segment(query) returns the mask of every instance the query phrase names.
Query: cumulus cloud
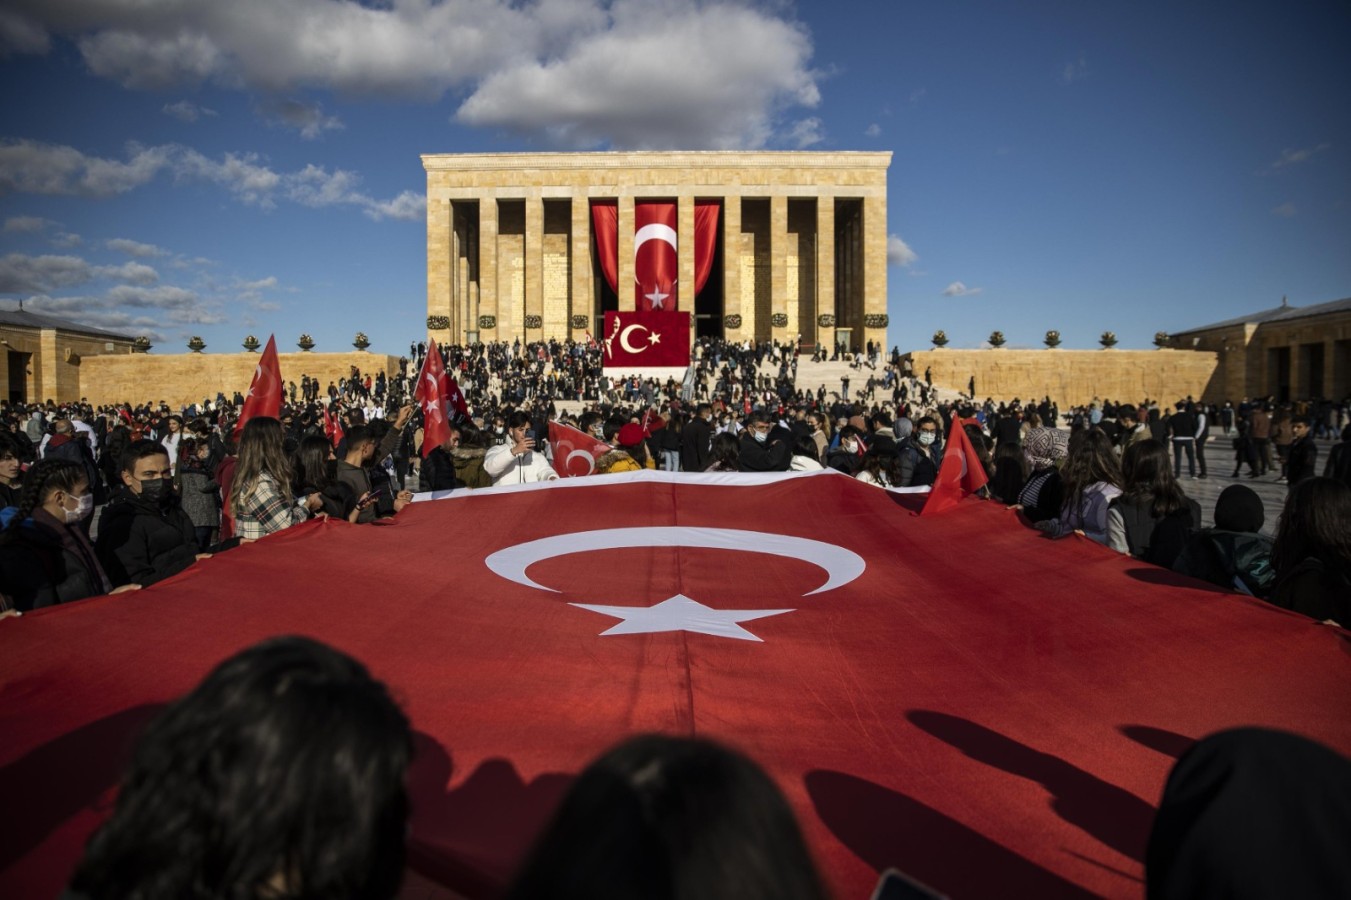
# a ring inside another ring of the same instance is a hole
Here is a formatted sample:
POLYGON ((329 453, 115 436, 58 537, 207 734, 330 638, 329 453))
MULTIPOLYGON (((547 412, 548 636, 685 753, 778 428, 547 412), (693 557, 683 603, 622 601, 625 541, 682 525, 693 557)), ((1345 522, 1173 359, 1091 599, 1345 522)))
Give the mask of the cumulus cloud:
POLYGON ((45 53, 53 33, 73 39, 91 72, 134 89, 162 89, 205 82, 280 96, 305 89, 437 99, 449 91, 466 97, 456 116, 463 122, 545 137, 573 146, 717 148, 759 147, 792 128, 786 109, 818 104, 817 75, 808 67, 812 49, 806 29, 788 18, 781 0, 709 3, 698 0, 459 0, 364 3, 357 0, 234 0, 218 3, 136 3, 101 0, 10 0, 0 20, 0 52, 45 53))
POLYGON ((59 232, 51 238, 50 243, 57 248, 66 249, 70 249, 83 245, 83 239, 79 234, 71 232, 59 232))
POLYGON ((193 123, 204 117, 213 117, 217 115, 216 111, 193 103, 187 100, 184 100, 165 105, 162 109, 163 113, 186 123, 193 123))
POLYGON ((1280 217, 1289 218, 1294 217, 1297 213, 1297 208, 1293 202, 1288 201, 1271 209, 1272 214, 1280 217))
POLYGON ((121 238, 107 240, 104 245, 109 249, 137 258, 153 258, 167 255, 168 251, 154 245, 121 238))
POLYGON ((1085 54, 1080 54, 1076 59, 1065 64, 1061 73, 1061 79, 1063 83, 1070 84, 1082 80, 1088 76, 1088 66, 1085 54))
POLYGON ((787 136, 787 140, 798 149, 803 149, 822 142, 824 138, 822 121, 816 117, 810 117, 794 123, 787 136))
POLYGON ((424 196, 411 190, 385 200, 360 191, 361 176, 346 170, 329 171, 313 164, 291 173, 273 171, 258 154, 229 152, 218 158, 209 157, 194 149, 175 144, 147 147, 133 143, 128 146, 126 162, 87 155, 72 147, 24 140, 0 144, 0 193, 10 192, 101 197, 124 193, 141 186, 163 172, 179 182, 206 182, 215 184, 246 204, 271 209, 281 199, 313 207, 344 205, 357 208, 374 220, 391 219, 417 220, 424 214, 424 196))
POLYGON ((1293 149, 1287 148, 1282 151, 1278 159, 1270 165, 1270 169, 1274 171, 1293 165, 1305 162, 1314 156, 1331 148, 1331 143, 1324 142, 1310 148, 1293 149))
POLYGON ((978 294, 982 292, 984 288, 978 287, 967 287, 962 281, 954 281, 945 288, 942 293, 943 296, 952 297, 968 296, 978 294))
POLYGON ((294 99, 264 101, 259 107, 258 112, 268 122, 297 130, 303 139, 312 140, 318 138, 326 131, 340 129, 346 127, 337 116, 324 116, 322 104, 318 103, 310 104, 294 99))
POLYGON ((141 263, 133 262, 112 266, 93 265, 83 258, 69 255, 46 255, 34 256, 12 253, 0 259, 0 294, 46 294, 59 289, 83 284, 99 279, 103 279, 137 285, 153 285, 159 278, 156 270, 141 263))
POLYGON ((864 131, 865 136, 870 137, 876 137, 880 135, 882 130, 879 124, 875 123, 871 123, 864 131))
POLYGON ((887 240, 887 259, 889 265, 900 267, 908 267, 918 260, 918 256, 912 249, 899 235, 891 234, 887 240))
POLYGON ((40 232, 51 226, 58 224, 51 220, 34 216, 20 216, 6 219, 3 226, 3 233, 33 233, 40 232))

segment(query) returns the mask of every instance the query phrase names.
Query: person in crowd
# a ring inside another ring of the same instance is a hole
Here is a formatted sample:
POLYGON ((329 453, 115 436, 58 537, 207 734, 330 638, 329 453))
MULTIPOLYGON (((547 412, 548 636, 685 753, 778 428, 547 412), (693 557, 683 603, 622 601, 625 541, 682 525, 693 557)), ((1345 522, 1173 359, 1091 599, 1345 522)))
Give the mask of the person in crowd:
POLYGON ((994 462, 991 452, 993 444, 992 438, 984 434, 980 426, 972 424, 962 425, 970 444, 985 473, 987 482, 994 477, 994 462))
POLYGON ((195 689, 160 712, 139 737, 110 818, 95 832, 73 874, 67 895, 73 900, 134 897, 219 898, 339 897, 384 900, 397 896, 403 872, 409 804, 405 781, 412 754, 412 728, 386 687, 350 656, 307 638, 281 636, 250 647, 218 664, 195 689))
POLYGON ((374 498, 369 494, 362 496, 356 495, 348 484, 338 481, 336 477, 336 461, 329 439, 321 434, 309 434, 301 439, 292 458, 292 494, 296 497, 303 497, 318 493, 320 500, 320 512, 329 516, 356 523, 363 503, 369 505, 374 498))
POLYGON ((914 451, 913 460, 902 460, 904 484, 908 486, 917 486, 932 485, 936 479, 941 464, 944 451, 944 445, 940 437, 937 417, 925 415, 916 422, 910 446, 914 451), (907 461, 911 465, 906 472, 907 461))
POLYGON ((1295 417, 1290 420, 1290 429, 1293 437, 1285 455, 1285 470, 1288 483, 1291 487, 1305 480, 1311 479, 1317 475, 1317 464, 1318 450, 1311 429, 1311 420, 1307 417, 1295 417))
POLYGON ((1271 455, 1270 440, 1272 432, 1272 422, 1269 409, 1263 404, 1259 403, 1250 411, 1248 419, 1249 429, 1249 437, 1252 443, 1254 455, 1258 462, 1259 468, 1252 477, 1261 477, 1266 475, 1273 467, 1271 455))
POLYGON ((178 463, 175 469, 175 484, 184 511, 192 522, 199 552, 206 552, 212 543, 212 535, 219 527, 220 518, 217 489, 212 479, 214 472, 210 444, 196 432, 189 430, 180 445, 178 463))
POLYGON ((1333 479, 1315 477, 1305 479, 1291 486, 1277 530, 1273 554, 1276 579, 1268 599, 1275 605, 1298 612, 1319 620, 1328 620, 1351 627, 1351 526, 1351 488, 1333 479))
POLYGON ((487 450, 485 432, 473 426, 472 422, 465 420, 458 424, 461 436, 459 446, 451 452, 455 467, 457 483, 467 489, 491 487, 494 481, 483 468, 487 450))
POLYGON ((279 420, 269 417, 254 416, 244 425, 239 441, 237 460, 232 468, 226 506, 230 510, 236 536, 245 540, 256 540, 307 520, 310 513, 322 512, 322 498, 318 492, 313 492, 296 500, 291 489, 291 464, 284 451, 284 434, 279 420))
POLYGON ((1172 566, 1174 571, 1261 598, 1267 597, 1275 576, 1272 560, 1273 540, 1260 532, 1265 520, 1265 510, 1259 495, 1246 485, 1236 484, 1225 488, 1217 499, 1214 510, 1214 527, 1200 530, 1192 535, 1172 566))
MULTIPOLYGON (((62 459, 75 463, 80 466, 91 489, 95 504, 100 505, 106 501, 106 492, 102 480, 99 476, 97 465, 86 433, 75 429, 70 418, 61 418, 54 421, 53 432, 43 452, 43 458, 62 459)), ((88 522, 83 527, 88 531, 88 522)))
POLYGON ((402 491, 391 497, 389 480, 387 475, 382 486, 374 487, 372 476, 368 468, 376 460, 378 438, 370 426, 358 425, 347 431, 346 454, 336 463, 335 480, 345 485, 357 499, 357 523, 367 524, 379 518, 393 515, 402 510, 412 499, 412 492, 402 491))
POLYGON ((994 466, 994 473, 989 483, 990 494, 992 498, 1008 506, 1017 505, 1019 495, 1030 474, 1030 470, 1021 444, 1015 441, 999 441, 996 446, 993 462, 994 466))
POLYGON ((827 895, 793 813, 782 794, 761 768, 741 754, 703 739, 645 735, 628 739, 598 758, 576 780, 520 869, 508 894, 510 900, 597 900, 823 900, 827 895))
POLYGON ((709 464, 704 471, 709 472, 739 472, 738 462, 740 454, 740 445, 736 435, 728 431, 722 431, 715 435, 712 441, 709 464))
POLYGON ((1199 504, 1186 496, 1170 467, 1167 448, 1152 438, 1126 446, 1121 463, 1123 493, 1109 504, 1107 515, 1107 544, 1117 551, 1162 567, 1171 567, 1193 531, 1201 527, 1201 512, 1199 504))
POLYGON ((786 429, 776 425, 771 416, 766 412, 757 410, 752 412, 748 418, 746 428, 740 438, 739 470, 743 472, 758 472, 787 471, 791 461, 791 435, 786 429))
POLYGON ((711 451, 713 414, 711 404, 701 403, 696 407, 694 416, 684 427, 681 434, 681 466, 683 471, 692 472, 704 471, 709 464, 711 451))
POLYGON ((1181 478, 1181 462, 1184 452, 1187 458, 1189 477, 1194 479, 1197 473, 1196 464, 1196 436, 1198 426, 1194 403, 1185 403, 1167 420, 1173 448, 1174 464, 1174 476, 1181 478))
POLYGON ((457 479, 454 452, 460 445, 461 433, 458 427, 452 423, 448 425, 448 435, 445 441, 431 450, 422 460, 419 476, 419 491, 449 491, 460 486, 457 479))
POLYGON ((1351 761, 1329 748, 1294 734, 1259 728, 1243 728, 1217 732, 1193 744, 1178 760, 1168 776, 1144 856, 1147 900, 1262 900, 1287 897, 1317 900, 1344 898, 1351 883, 1351 855, 1346 852, 1351 804, 1351 761))
POLYGON ((484 461, 484 470, 493 480, 493 485, 530 483, 555 480, 559 477, 541 452, 535 451, 536 443, 528 413, 518 410, 510 414, 505 421, 505 433, 503 442, 492 447, 487 451, 484 461))
POLYGON ((895 454, 872 446, 867 450, 861 460, 860 468, 854 477, 860 482, 886 488, 901 486, 900 462, 895 454))
POLYGON ((667 418, 665 427, 656 430, 652 436, 652 442, 657 444, 660 450, 663 470, 670 472, 676 472, 681 470, 681 456, 683 445, 682 433, 685 426, 685 417, 679 413, 673 413, 667 418))
POLYGON ((174 488, 172 468, 167 450, 162 443, 142 439, 132 443, 123 453, 120 469, 121 484, 99 517, 95 548, 99 559, 112 584, 119 585, 132 583, 148 586, 176 574, 212 554, 200 551, 194 526, 174 488))
POLYGON ((596 474, 614 474, 639 471, 654 468, 653 462, 648 455, 641 426, 637 423, 629 422, 620 425, 617 419, 610 423, 609 428, 615 447, 596 460, 596 474))
POLYGON ((1063 537, 1077 531, 1100 543, 1107 543, 1107 518, 1109 503, 1121 494, 1122 479, 1119 464, 1109 438, 1100 429, 1086 428, 1070 439, 1067 456, 1061 472, 1063 484, 1064 501, 1056 518, 1036 523, 1036 527, 1056 537, 1063 537))
POLYGON ((171 468, 176 472, 177 463, 180 444, 184 437, 182 416, 170 415, 163 420, 164 432, 159 442, 165 449, 169 458, 171 468))
POLYGON ((1018 495, 1017 506, 1033 524, 1054 519, 1058 515, 1064 500, 1063 479, 1059 470, 1068 452, 1068 437, 1065 432, 1054 428, 1039 427, 1030 430, 1023 444, 1023 453, 1031 472, 1018 495))
POLYGON ((1123 454, 1126 448, 1131 445, 1151 438, 1150 430, 1145 422, 1139 421, 1139 415, 1136 407, 1124 404, 1118 410, 1119 435, 1116 443, 1123 454))
POLYGON ((1324 477, 1335 479, 1351 487, 1351 424, 1347 424, 1341 432, 1341 440, 1331 448, 1323 473, 1324 477))
POLYGON ((867 450, 861 430, 854 426, 845 424, 837 432, 837 444, 828 454, 826 460, 827 467, 834 469, 852 477, 857 474, 862 465, 862 457, 867 450))
POLYGON ((823 467, 818 456, 818 445, 812 434, 806 434, 796 438, 793 443, 789 471, 822 471, 823 467))
POLYGON ((1277 409, 1272 417, 1271 432, 1271 443, 1275 447, 1280 468, 1278 482, 1288 482, 1288 461, 1290 447, 1295 438, 1293 430, 1293 416, 1289 407, 1282 405, 1277 409))
POLYGON ((22 481, 21 459, 22 450, 14 435, 0 430, 0 509, 18 505, 22 481))
POLYGON ((114 588, 97 557, 94 548, 80 524, 89 518, 94 508, 94 497, 82 465, 65 459, 43 459, 28 470, 18 504, 0 513, 0 583, 17 610, 26 611, 105 594, 137 589, 139 584, 114 588))

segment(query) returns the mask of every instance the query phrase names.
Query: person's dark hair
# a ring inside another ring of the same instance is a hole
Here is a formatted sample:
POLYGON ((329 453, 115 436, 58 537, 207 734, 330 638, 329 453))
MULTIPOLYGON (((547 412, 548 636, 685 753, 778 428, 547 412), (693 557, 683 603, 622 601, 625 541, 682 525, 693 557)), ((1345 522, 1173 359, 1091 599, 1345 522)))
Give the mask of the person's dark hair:
POLYGON ((815 440, 809 435, 801 435, 796 438, 792 447, 792 456, 800 456, 807 457, 820 463, 818 447, 815 440))
POLYGON ((875 447, 866 451, 861 461, 860 471, 867 471, 880 484, 891 487, 901 486, 900 460, 894 453, 881 451, 875 447))
POLYGON ((357 425, 345 431, 347 452, 350 453, 363 443, 376 441, 369 427, 364 425, 357 425))
POLYGON ((746 423, 746 428, 759 423, 774 424, 774 420, 767 411, 759 409, 753 411, 747 416, 746 423))
POLYGON ((506 417, 506 426, 508 430, 516 429, 522 426, 527 426, 531 424, 531 419, 528 413, 522 410, 515 410, 506 417))
POLYGON ((256 645, 222 662, 190 693, 163 710, 139 739, 110 819, 93 836, 70 884, 74 893, 92 897, 252 898, 261 896, 383 898, 395 896, 402 875, 408 802, 403 781, 412 750, 409 722, 385 689, 353 658, 305 637, 278 637, 256 645))
POLYGON ((826 894, 791 809, 777 787, 754 761, 707 740, 648 735, 628 739, 593 762, 574 782, 554 818, 523 865, 508 896, 513 900, 639 900, 824 900, 826 894))
POLYGON ((121 453, 119 459, 119 472, 134 472, 137 463, 141 460, 151 456, 162 455, 167 458, 169 454, 168 448, 158 442, 146 439, 130 442, 121 453))
POLYGON ((873 414, 871 418, 871 423, 874 430, 892 427, 893 422, 889 414, 884 411, 880 411, 873 414))
POLYGON ((5 532, 15 531, 57 489, 71 494, 81 481, 88 481, 83 466, 70 460, 52 458, 41 460, 30 467, 25 474, 16 512, 5 532))
POLYGON ((1273 567, 1278 574, 1290 571, 1307 558, 1314 557, 1330 568, 1346 571, 1351 569, 1351 487, 1333 478, 1313 477, 1291 487, 1278 523, 1272 558, 1273 567))
POLYGON ((469 449, 476 448, 485 448, 486 442, 484 432, 469 421, 464 421, 459 424, 461 438, 460 443, 461 448, 469 449))
POLYGON ((728 466, 736 467, 740 455, 739 441, 734 434, 724 431, 715 435, 711 443, 710 460, 710 467, 720 464, 728 466))
POLYGON ((22 460, 23 454, 23 449, 18 440, 10 432, 6 431, 0 430, 0 459, 11 458, 22 460))
POLYGON ((841 446, 846 439, 863 440, 864 436, 862 430, 852 425, 846 425, 839 429, 838 433, 841 446))
POLYGON ((1149 503, 1152 517, 1158 519, 1168 516, 1187 506, 1187 497, 1174 476, 1167 449, 1162 442, 1153 438, 1133 443, 1126 448, 1121 459, 1122 487, 1125 495, 1140 503, 1149 503))
POLYGON ((1094 483, 1104 482, 1121 488, 1122 479, 1119 465, 1110 440, 1102 430, 1097 428, 1086 428, 1074 434, 1069 441, 1067 457, 1061 470, 1066 507, 1077 510, 1082 504, 1084 491, 1094 483))
POLYGON ((321 434, 313 434, 302 438, 292 458, 293 484, 293 491, 297 497, 306 492, 321 491, 331 483, 332 479, 329 472, 329 454, 331 450, 331 444, 328 438, 321 434))

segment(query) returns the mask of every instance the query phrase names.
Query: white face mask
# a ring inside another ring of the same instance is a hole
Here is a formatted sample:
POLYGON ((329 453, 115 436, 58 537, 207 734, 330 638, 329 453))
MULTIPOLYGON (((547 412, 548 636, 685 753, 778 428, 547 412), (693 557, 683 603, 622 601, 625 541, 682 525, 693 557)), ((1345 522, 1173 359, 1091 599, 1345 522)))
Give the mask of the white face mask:
POLYGON ((73 511, 65 508, 64 503, 61 503, 66 524, 75 524, 89 517, 94 507, 94 498, 91 492, 77 498, 77 508, 73 511))
POLYGON ((858 446, 856 441, 845 441, 842 446, 845 451, 849 453, 853 453, 857 452, 858 446))
POLYGON ((758 442, 762 443, 766 442, 768 436, 768 432, 764 432, 754 431, 754 439, 758 442))
POLYGON ((936 439, 936 434, 932 432, 921 432, 919 436, 919 442, 925 446, 932 445, 936 439))

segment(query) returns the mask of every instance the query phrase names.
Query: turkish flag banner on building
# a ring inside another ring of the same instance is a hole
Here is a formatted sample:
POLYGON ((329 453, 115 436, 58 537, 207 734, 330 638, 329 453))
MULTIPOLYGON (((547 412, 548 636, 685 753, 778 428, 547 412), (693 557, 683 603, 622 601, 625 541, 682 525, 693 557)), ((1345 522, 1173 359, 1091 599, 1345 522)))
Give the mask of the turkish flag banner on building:
POLYGON ((234 430, 235 435, 240 434, 246 422, 256 416, 279 418, 282 404, 282 381, 275 341, 275 336, 271 334, 257 365, 238 421, 234 430))
POLYGON ((595 472, 597 460, 613 449, 609 445, 577 429, 551 421, 548 427, 548 437, 554 469, 560 477, 575 477, 588 475, 595 472))
POLYGON ((676 203, 670 202, 636 202, 634 209, 634 268, 636 309, 646 311, 670 311, 678 308, 678 240, 676 203))
POLYGON ((447 396, 448 378, 440 352, 435 341, 430 340, 414 394, 414 398, 422 409, 424 420, 424 436, 421 453, 424 459, 432 450, 441 445, 451 437, 451 432, 447 419, 447 396))
POLYGON ((1148 830, 1169 769, 1188 743, 1221 729, 1248 724, 1292 731, 1351 754, 1351 679, 1347 679, 1346 631, 1139 562, 1078 536, 1048 542, 999 503, 970 503, 962 515, 918 517, 919 499, 883 491, 832 472, 762 475, 639 472, 452 493, 449 499, 413 504, 380 526, 314 520, 211 558, 137 593, 62 604, 0 623, 0 797, 13 827, 0 848, 0 897, 60 895, 92 830, 108 814, 128 746, 148 718, 193 687, 216 663, 267 636, 310 635, 357 657, 401 700, 415 731, 409 864, 423 876, 469 898, 499 896, 571 781, 602 751, 630 734, 652 731, 711 738, 739 748, 762 765, 788 798, 832 897, 867 898, 881 869, 893 866, 950 897, 1140 896, 1148 830), (440 578, 408 578, 410 561, 448 563, 440 578))
POLYGON ((672 313, 629 311, 624 312, 608 311, 604 314, 603 368, 630 371, 637 368, 664 367, 686 367, 690 361, 690 313, 672 313))

